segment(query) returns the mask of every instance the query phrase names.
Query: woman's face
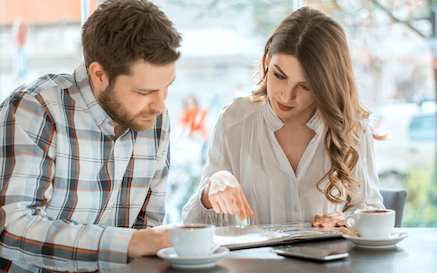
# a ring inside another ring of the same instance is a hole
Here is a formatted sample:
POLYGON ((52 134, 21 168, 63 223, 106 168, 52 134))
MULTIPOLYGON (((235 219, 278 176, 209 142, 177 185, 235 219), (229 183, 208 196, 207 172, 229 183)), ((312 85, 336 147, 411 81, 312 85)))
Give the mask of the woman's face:
POLYGON ((314 98, 304 77, 301 66, 298 60, 293 56, 285 54, 275 54, 269 59, 267 59, 268 66, 267 81, 267 93, 269 101, 274 111, 284 123, 300 121, 305 123, 311 118, 315 110, 314 103, 314 98))

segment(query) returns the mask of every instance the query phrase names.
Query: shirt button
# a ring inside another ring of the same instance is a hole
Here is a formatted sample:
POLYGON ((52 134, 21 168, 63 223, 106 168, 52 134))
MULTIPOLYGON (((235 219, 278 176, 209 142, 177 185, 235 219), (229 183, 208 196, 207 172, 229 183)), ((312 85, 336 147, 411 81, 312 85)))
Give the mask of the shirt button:
POLYGON ((298 208, 296 206, 294 209, 294 212, 298 213, 296 212, 298 212, 298 208))
POLYGON ((121 180, 119 179, 115 181, 117 182, 115 183, 120 184, 121 182, 121 180))

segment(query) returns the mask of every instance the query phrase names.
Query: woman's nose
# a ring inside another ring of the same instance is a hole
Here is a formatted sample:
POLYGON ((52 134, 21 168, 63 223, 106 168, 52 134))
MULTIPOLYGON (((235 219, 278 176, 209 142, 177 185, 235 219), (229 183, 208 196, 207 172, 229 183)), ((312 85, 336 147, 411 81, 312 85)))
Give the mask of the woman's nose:
POLYGON ((295 100, 295 92, 292 90, 288 91, 281 91, 281 92, 280 96, 283 101, 286 102, 292 101, 295 100))

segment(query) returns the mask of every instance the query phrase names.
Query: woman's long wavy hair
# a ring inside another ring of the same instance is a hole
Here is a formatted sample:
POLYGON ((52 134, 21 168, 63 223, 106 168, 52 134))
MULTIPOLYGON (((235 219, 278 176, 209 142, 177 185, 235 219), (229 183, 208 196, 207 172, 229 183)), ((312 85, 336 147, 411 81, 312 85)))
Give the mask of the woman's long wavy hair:
MULTIPOLYGON (((317 10, 305 6, 284 19, 266 44, 263 57, 260 61, 254 78, 257 78, 257 87, 248 98, 254 102, 267 101, 267 57, 271 58, 274 54, 287 54, 296 57, 300 63, 306 80, 314 97, 314 106, 321 114, 327 128, 327 132, 324 141, 324 145, 331 162, 331 167, 327 174, 318 182, 317 187, 326 197, 330 201, 334 203, 342 203, 346 201, 342 200, 344 190, 348 196, 354 196, 360 186, 360 182, 349 174, 360 158, 356 148, 360 144, 359 131, 364 129, 360 123, 363 118, 367 120, 371 112, 360 100, 354 77, 352 63, 350 56, 346 37, 343 28, 332 18, 317 10), (325 188, 321 190, 320 185, 326 178, 330 179, 325 188)), ((372 131, 374 139, 381 140, 385 139, 387 135, 377 135, 372 131)))

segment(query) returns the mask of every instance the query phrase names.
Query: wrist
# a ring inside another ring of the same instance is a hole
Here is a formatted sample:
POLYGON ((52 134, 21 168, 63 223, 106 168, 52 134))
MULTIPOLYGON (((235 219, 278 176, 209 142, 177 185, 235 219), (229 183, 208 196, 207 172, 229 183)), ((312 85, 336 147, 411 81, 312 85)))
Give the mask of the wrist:
POLYGON ((128 259, 134 259, 138 257, 138 242, 139 230, 136 230, 133 234, 130 241, 129 242, 128 249, 127 253, 128 259))
POLYGON ((212 207, 212 206, 209 200, 209 182, 206 187, 203 190, 201 196, 201 202, 203 206, 207 209, 211 209, 212 207))

